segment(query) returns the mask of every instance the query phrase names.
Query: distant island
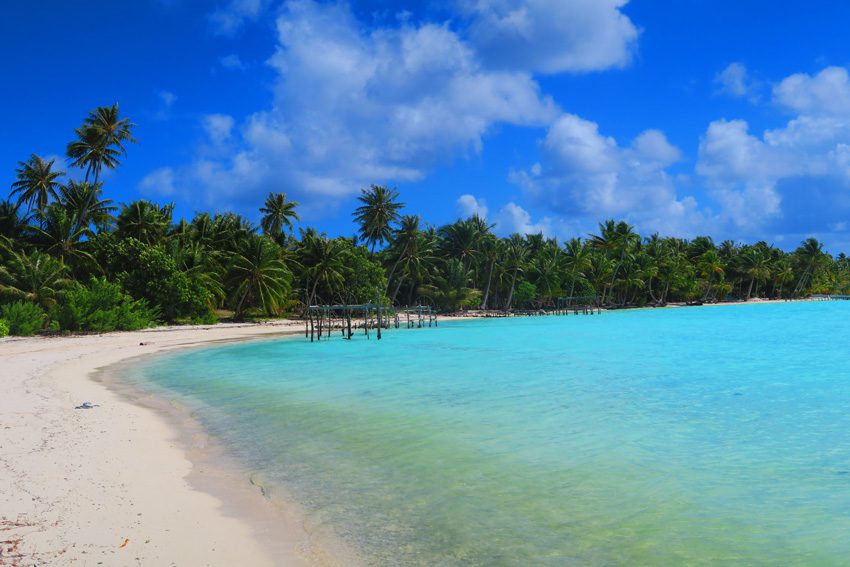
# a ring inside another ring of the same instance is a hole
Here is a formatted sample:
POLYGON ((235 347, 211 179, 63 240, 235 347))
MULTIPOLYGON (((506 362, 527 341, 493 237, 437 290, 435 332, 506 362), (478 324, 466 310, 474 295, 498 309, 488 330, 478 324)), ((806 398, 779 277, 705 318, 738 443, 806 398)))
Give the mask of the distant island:
POLYGON ((555 305, 560 298, 590 297, 595 305, 611 308, 736 300, 801 298, 814 293, 847 294, 850 290, 850 262, 843 253, 833 258, 816 238, 808 238, 790 253, 763 242, 744 244, 701 236, 689 240, 658 235, 642 236, 625 221, 605 220, 597 233, 563 243, 538 233, 497 238, 486 218, 475 216, 436 228, 416 215, 402 215, 403 204, 396 189, 375 185, 362 190, 354 218, 360 229, 356 237, 332 237, 307 227, 294 234, 298 204, 282 193, 270 193, 260 208, 260 226, 233 212, 198 213, 191 219, 174 219, 173 205, 141 200, 119 205, 109 198, 101 173, 119 167, 134 139, 132 121, 121 117, 118 104, 91 110, 67 147, 67 163, 85 173, 83 179, 70 179, 57 163, 34 154, 20 163, 7 199, 0 202, 0 335, 29 335, 39 332, 98 332, 139 329, 163 323, 210 324, 219 320, 300 315, 305 306, 318 303, 361 303, 380 299, 386 306, 426 303, 441 311, 539 309, 555 305))

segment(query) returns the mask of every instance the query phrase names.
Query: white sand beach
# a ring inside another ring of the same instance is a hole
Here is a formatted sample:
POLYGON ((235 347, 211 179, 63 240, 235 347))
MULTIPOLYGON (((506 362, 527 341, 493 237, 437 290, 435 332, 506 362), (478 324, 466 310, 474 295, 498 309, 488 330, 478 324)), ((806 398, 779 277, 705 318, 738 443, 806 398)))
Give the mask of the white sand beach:
POLYGON ((300 332, 304 328, 295 322, 152 329, 138 332, 66 337, 40 337, 0 340, 0 546, 0 565, 291 565, 334 564, 333 560, 314 547, 294 514, 271 504, 244 477, 227 479, 228 471, 214 470, 190 460, 186 441, 162 413, 133 403, 91 376, 97 369, 137 356, 209 342, 300 332), (91 409, 74 409, 86 401, 96 406, 91 409))

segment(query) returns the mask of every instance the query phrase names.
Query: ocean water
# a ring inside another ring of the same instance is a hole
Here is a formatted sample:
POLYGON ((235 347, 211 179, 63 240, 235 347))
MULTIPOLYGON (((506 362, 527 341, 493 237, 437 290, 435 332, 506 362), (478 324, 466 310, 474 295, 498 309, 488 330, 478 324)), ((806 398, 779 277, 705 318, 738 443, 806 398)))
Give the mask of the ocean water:
POLYGON ((202 424, 269 487, 281 486, 308 511, 311 526, 330 525, 369 565, 693 565, 727 563, 754 565, 844 565, 850 556, 850 302, 819 302, 611 312, 600 315, 441 322, 438 328, 387 330, 383 339, 326 340, 311 344, 302 337, 212 347, 148 359, 126 370, 126 379, 177 398, 195 409, 202 424))

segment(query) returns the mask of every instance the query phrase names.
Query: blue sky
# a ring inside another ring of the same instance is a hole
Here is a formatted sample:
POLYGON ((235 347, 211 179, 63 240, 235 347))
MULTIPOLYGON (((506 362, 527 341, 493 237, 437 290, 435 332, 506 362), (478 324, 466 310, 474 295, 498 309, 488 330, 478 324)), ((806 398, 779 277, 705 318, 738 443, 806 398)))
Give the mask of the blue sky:
POLYGON ((3 130, 0 140, 0 183, 11 184, 17 162, 33 153, 60 157, 73 131, 90 108, 115 102, 137 123, 138 145, 130 146, 124 166, 106 176, 106 194, 120 203, 140 198, 175 202, 180 216, 199 210, 234 210, 254 217, 268 191, 283 191, 300 202, 303 221, 333 234, 353 234, 351 215, 359 189, 373 182, 398 186, 408 210, 438 225, 475 211, 486 215, 500 233, 539 231, 562 238, 588 233, 604 218, 626 218, 642 231, 689 237, 707 233, 718 239, 764 240, 789 249, 809 234, 823 239, 831 251, 850 250, 850 44, 844 40, 850 19, 850 4, 824 1, 790 2, 567 0, 455 0, 401 3, 382 0, 344 3, 307 0, 236 0, 218 3, 195 0, 88 1, 10 3, 0 24, 3 130))

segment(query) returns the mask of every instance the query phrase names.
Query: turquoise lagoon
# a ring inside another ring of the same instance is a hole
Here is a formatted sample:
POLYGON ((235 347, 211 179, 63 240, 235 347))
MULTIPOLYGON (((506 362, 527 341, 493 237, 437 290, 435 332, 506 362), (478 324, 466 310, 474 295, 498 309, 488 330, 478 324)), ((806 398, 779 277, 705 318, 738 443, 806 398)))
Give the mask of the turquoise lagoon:
POLYGON ((302 503, 312 525, 327 524, 370 565, 512 565, 847 564, 850 553, 850 302, 819 302, 609 312, 601 315, 441 322, 439 328, 386 331, 381 342, 358 335, 352 342, 335 337, 312 345, 302 337, 224 345, 151 358, 127 369, 127 379, 188 403, 208 431, 219 438, 248 469, 302 503))

